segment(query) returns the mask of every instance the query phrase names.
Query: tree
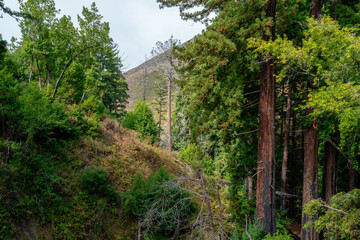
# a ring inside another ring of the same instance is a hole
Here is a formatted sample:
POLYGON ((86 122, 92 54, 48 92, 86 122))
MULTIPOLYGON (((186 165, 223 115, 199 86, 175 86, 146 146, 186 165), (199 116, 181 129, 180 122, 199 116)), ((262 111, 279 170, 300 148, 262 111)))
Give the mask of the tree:
MULTIPOLYGON (((266 233, 274 234, 276 226, 275 221, 276 216, 275 215, 275 90, 274 61, 271 57, 270 60, 265 60, 270 56, 265 56, 263 57, 260 69, 260 90, 259 113, 259 125, 258 148, 257 179, 256 196, 257 202, 256 206, 257 218, 260 222, 266 233)), ((264 30, 262 40, 266 41, 275 40, 275 14, 276 0, 269 0, 266 6, 266 16, 272 21, 267 29, 264 30)))
POLYGON ((147 104, 146 102, 141 101, 136 104, 136 105, 133 111, 130 111, 127 113, 122 121, 122 125, 127 128, 132 129, 137 131, 141 134, 140 138, 150 138, 152 143, 156 143, 158 134, 158 129, 154 120, 152 112, 150 108, 147 104))
POLYGON ((31 60, 31 72, 32 70, 33 62, 35 59, 36 68, 39 77, 38 80, 39 89, 41 90, 43 83, 42 67, 46 67, 47 79, 48 81, 51 62, 54 62, 54 58, 53 54, 54 50, 54 45, 52 41, 53 31, 53 27, 56 21, 57 21, 56 16, 57 11, 55 7, 55 2, 52 0, 30 0, 20 4, 20 11, 21 11, 32 16, 31 18, 25 18, 20 24, 23 40, 21 44, 24 46, 24 50, 26 54, 31 60), (44 61, 40 60, 44 59, 44 61))
MULTIPOLYGON (((354 74, 358 74, 357 64, 355 60, 359 53, 359 48, 357 45, 357 37, 351 32, 355 29, 347 28, 341 28, 340 25, 329 17, 325 17, 320 20, 310 19, 308 32, 306 34, 301 47, 294 47, 292 42, 285 38, 277 40, 264 48, 270 47, 270 51, 275 53, 280 62, 287 62, 287 70, 292 69, 296 66, 307 76, 311 84, 319 86, 318 88, 310 89, 307 94, 308 98, 306 103, 303 107, 307 112, 307 128, 313 129, 306 139, 305 146, 308 151, 305 155, 304 184, 304 201, 317 197, 317 159, 318 153, 317 149, 318 141, 313 136, 314 131, 319 131, 325 146, 324 155, 327 159, 324 165, 324 180, 327 180, 329 185, 324 187, 329 190, 328 197, 336 191, 336 173, 335 169, 336 159, 336 155, 335 148, 339 152, 351 163, 358 164, 356 160, 349 160, 349 156, 355 159, 355 151, 358 155, 357 144, 357 138, 356 129, 359 123, 358 119, 353 115, 356 111, 357 97, 358 81, 354 74), (340 137, 340 147, 336 145, 332 139, 338 130, 340 137), (330 157, 333 164, 328 165, 330 157)), ((310 232, 302 234, 304 238, 312 239, 317 237, 315 230, 310 228, 310 232)), ((304 225, 307 221, 313 217, 305 214, 303 221, 304 225)))
POLYGON ((164 42, 157 41, 156 46, 152 51, 152 55, 154 56, 158 55, 163 54, 167 60, 168 66, 166 66, 166 75, 168 79, 168 84, 167 105, 167 113, 168 135, 168 152, 172 151, 172 133, 171 126, 172 110, 171 105, 172 103, 171 98, 172 88, 174 77, 174 68, 175 64, 174 60, 173 51, 174 47, 175 47, 181 43, 178 39, 174 39, 172 35, 169 40, 168 40, 164 42))
POLYGON ((153 91, 155 94, 155 101, 154 99, 153 103, 155 106, 155 110, 158 116, 158 122, 157 122, 159 130, 159 137, 158 135, 159 142, 161 141, 162 123, 163 118, 163 113, 165 113, 164 105, 166 105, 167 87, 166 82, 167 84, 167 79, 162 69, 159 69, 151 74, 149 77, 149 81, 152 83, 153 87, 153 91))
POLYGON ((0 0, 0 8, 4 13, 8 14, 16 19, 16 20, 20 20, 20 18, 31 18, 31 16, 22 12, 15 11, 5 6, 4 0, 0 0))

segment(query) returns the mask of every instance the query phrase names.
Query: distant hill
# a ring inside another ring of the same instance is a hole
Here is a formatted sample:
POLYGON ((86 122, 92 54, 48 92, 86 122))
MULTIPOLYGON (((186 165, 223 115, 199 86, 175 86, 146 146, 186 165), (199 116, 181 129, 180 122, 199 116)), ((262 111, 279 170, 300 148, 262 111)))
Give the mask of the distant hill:
MULTIPOLYGON (((124 74, 126 81, 128 84, 129 92, 128 90, 129 98, 129 102, 126 109, 132 109, 134 106, 137 100, 142 98, 143 93, 143 89, 141 83, 145 75, 145 67, 147 72, 147 76, 151 74, 158 69, 163 66, 167 66, 168 64, 167 60, 164 53, 163 53, 148 60, 136 67, 128 71, 124 74)), ((150 101, 154 99, 154 98, 148 90, 147 95, 147 99, 150 101)))
MULTIPOLYGON (((132 109, 137 100, 142 98, 143 93, 143 89, 141 83, 143 80, 145 72, 146 67, 147 75, 151 75, 155 71, 162 67, 169 65, 166 58, 166 53, 161 54, 156 56, 146 61, 138 66, 131 69, 124 74, 129 89, 128 93, 130 97, 129 102, 126 109, 132 109)), ((146 94, 147 101, 151 101, 155 99, 151 91, 147 91, 147 96, 146 94)), ((180 46, 184 46, 188 43, 193 41, 193 39, 192 39, 180 45, 180 46)), ((151 89, 151 86, 148 87, 151 89)))

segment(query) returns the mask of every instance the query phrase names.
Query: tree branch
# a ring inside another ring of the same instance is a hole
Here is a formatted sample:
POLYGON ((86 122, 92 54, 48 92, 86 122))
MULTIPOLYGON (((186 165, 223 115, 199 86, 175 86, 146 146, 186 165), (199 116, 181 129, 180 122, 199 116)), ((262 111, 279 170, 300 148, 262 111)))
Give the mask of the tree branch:
POLYGON ((59 85, 60 80, 62 79, 65 73, 68 68, 72 63, 73 61, 87 50, 91 48, 94 48, 100 45, 95 45, 93 46, 88 46, 84 48, 77 54, 72 57, 66 64, 57 81, 55 87, 54 91, 52 95, 52 98, 54 98, 57 92, 59 85))

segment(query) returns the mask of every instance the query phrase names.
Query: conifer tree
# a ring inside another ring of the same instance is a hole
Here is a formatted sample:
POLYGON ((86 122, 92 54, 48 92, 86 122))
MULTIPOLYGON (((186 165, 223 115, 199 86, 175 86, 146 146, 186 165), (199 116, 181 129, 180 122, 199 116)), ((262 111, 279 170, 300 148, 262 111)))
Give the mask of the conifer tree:
POLYGON ((154 56, 162 54, 164 54, 166 59, 167 59, 167 64, 165 72, 168 79, 168 83, 167 104, 167 108, 168 140, 168 152, 172 151, 172 131, 171 127, 172 109, 171 105, 172 103, 171 98, 174 76, 175 78, 174 68, 175 64, 174 60, 173 51, 174 47, 175 47, 180 44, 180 41, 172 36, 166 41, 164 42, 157 41, 156 46, 152 51, 152 55, 154 56))

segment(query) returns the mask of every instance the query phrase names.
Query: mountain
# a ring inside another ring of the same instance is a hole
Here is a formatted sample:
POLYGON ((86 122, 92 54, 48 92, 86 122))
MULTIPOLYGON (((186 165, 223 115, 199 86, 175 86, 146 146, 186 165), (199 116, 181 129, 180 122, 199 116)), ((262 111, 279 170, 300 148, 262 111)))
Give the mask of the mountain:
MULTIPOLYGON (((128 110, 133 108, 135 104, 138 99, 142 99, 143 95, 143 89, 142 82, 146 76, 151 76, 153 73, 161 68, 167 68, 169 65, 168 61, 166 57, 166 52, 153 57, 147 60, 141 64, 131 69, 124 73, 125 78, 129 89, 128 93, 130 97, 128 101, 129 101, 127 108, 128 110)), ((147 102, 153 101, 155 97, 153 91, 153 87, 151 83, 148 83, 146 97, 147 102)), ((194 38, 180 45, 180 47, 192 42, 194 38)), ((176 86, 173 85, 174 93, 176 93, 176 86)))

